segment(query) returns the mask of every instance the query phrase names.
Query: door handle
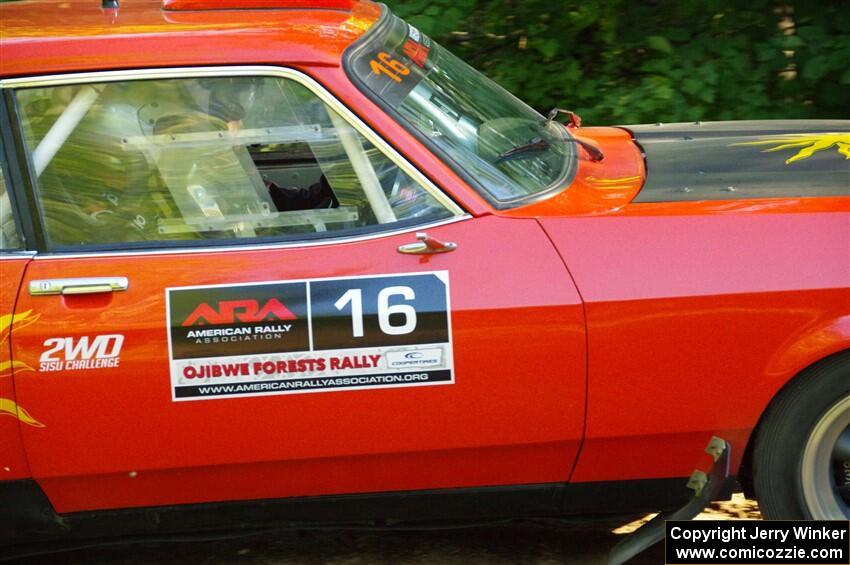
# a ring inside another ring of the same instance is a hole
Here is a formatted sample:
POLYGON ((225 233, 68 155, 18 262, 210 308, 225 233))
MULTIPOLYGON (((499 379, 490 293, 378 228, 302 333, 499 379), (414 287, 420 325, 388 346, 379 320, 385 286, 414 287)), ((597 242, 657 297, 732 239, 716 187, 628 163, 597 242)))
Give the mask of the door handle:
POLYGON ((433 254, 450 252, 457 249, 457 244, 452 242, 444 242, 430 236, 424 232, 418 232, 415 237, 420 241, 416 243, 402 245, 397 248, 399 252, 405 254, 423 255, 428 254, 433 254))
POLYGON ((128 290, 129 282, 127 277, 90 277, 86 278, 71 278, 36 280, 31 281, 29 285, 29 293, 34 296, 49 295, 74 295, 102 293, 124 291, 128 290))

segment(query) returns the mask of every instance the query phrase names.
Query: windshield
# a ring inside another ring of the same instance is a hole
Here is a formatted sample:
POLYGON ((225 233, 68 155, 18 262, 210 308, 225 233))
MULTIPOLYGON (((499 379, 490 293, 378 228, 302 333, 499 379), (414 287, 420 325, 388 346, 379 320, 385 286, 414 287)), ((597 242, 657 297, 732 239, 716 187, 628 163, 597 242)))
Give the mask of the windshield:
POLYGON ((566 129, 557 124, 550 124, 538 113, 492 81, 431 40, 417 29, 394 16, 388 16, 347 54, 346 67, 353 80, 371 97, 399 117, 404 124, 440 154, 468 181, 485 192, 485 196, 499 204, 519 202, 566 186, 575 170, 575 149, 562 141, 566 129))

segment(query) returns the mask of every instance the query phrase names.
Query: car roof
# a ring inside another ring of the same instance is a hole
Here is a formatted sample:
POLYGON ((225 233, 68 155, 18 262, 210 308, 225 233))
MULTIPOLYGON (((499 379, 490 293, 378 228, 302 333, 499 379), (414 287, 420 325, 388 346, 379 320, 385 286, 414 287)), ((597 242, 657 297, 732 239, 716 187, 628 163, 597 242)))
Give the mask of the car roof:
POLYGON ((163 10, 161 0, 121 0, 119 9, 102 9, 100 0, 21 0, 0 3, 0 74, 4 77, 98 70, 237 64, 275 64, 339 66, 344 50, 380 18, 381 6, 366 0, 349 2, 351 8, 326 6, 304 7, 304 0, 287 4, 287 0, 279 0, 276 8, 163 10))

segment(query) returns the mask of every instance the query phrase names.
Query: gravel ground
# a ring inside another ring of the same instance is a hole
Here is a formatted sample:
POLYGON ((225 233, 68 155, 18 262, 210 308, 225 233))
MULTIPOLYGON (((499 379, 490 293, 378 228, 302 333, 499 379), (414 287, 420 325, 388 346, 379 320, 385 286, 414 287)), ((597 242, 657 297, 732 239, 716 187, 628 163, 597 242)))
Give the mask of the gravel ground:
MULTIPOLYGON (((288 531, 228 541, 156 544, 104 547, 26 559, 6 563, 57 565, 149 565, 208 565, 217 564, 258 565, 385 565, 409 564, 472 565, 532 564, 537 565, 603 565, 612 546, 649 517, 619 526, 609 523, 550 523, 546 525, 518 524, 420 532, 394 531, 368 532, 340 531, 288 531)), ((736 494, 732 501, 715 503, 696 519, 761 519, 756 503, 736 494)), ((663 562, 663 542, 631 561, 631 565, 657 565, 663 562)))

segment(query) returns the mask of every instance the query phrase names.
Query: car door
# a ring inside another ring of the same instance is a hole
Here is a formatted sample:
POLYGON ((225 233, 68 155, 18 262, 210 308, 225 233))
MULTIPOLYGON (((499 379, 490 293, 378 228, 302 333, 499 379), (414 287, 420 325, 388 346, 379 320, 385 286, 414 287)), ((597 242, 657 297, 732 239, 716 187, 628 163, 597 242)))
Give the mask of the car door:
POLYGON ((37 369, 14 379, 19 400, 42 418, 44 429, 22 431, 32 472, 59 512, 242 499, 558 482, 567 481, 582 436, 585 386, 584 324, 579 296, 553 246, 535 221, 469 216, 317 84, 295 70, 225 69, 88 76, 85 81, 12 82, 38 205, 46 245, 27 270, 15 312, 36 312, 39 321, 20 330, 13 345, 13 357, 37 369))

